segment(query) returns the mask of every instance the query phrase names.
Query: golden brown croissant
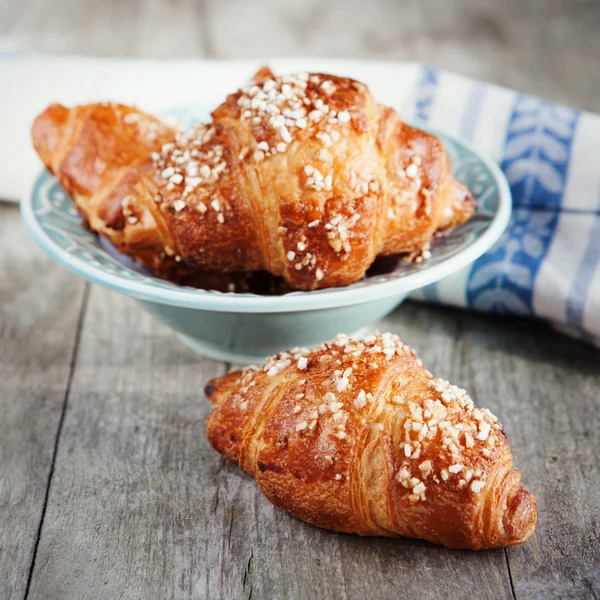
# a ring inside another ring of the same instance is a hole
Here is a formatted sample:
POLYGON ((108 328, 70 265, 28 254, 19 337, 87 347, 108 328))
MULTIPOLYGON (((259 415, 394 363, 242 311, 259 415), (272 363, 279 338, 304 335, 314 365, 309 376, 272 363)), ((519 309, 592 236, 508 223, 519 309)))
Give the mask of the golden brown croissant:
POLYGON ((108 237, 119 250, 134 257, 160 275, 175 276, 177 270, 247 271, 264 270, 283 278, 292 288, 309 289, 346 285, 360 279, 377 256, 424 250, 435 232, 459 225, 470 217, 475 206, 467 190, 453 178, 443 145, 438 139, 403 122, 392 109, 376 104, 365 85, 350 79, 320 74, 276 77, 264 68, 247 87, 239 90, 212 113, 212 122, 184 132, 137 109, 115 104, 94 104, 70 109, 53 104, 36 119, 32 131, 34 146, 49 170, 57 176, 92 229, 108 237))
POLYGON ((485 409, 477 409, 465 391, 432 376, 409 347, 401 343, 395 334, 370 335, 357 342, 343 336, 313 352, 298 348, 270 358, 263 368, 252 367, 215 379, 206 385, 206 395, 215 403, 208 424, 208 439, 216 450, 254 476, 265 495, 275 505, 308 522, 324 528, 367 535, 404 536, 420 538, 452 548, 494 548, 522 543, 533 531, 536 521, 536 499, 520 485, 520 472, 513 467, 509 444, 495 416, 485 409))

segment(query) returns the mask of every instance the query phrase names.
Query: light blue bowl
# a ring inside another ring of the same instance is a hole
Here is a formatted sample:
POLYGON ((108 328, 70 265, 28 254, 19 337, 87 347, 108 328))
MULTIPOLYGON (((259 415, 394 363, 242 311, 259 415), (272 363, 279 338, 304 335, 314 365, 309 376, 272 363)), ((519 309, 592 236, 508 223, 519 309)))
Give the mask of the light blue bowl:
MULTIPOLYGON (((183 342, 201 354, 221 360, 245 363, 262 361, 266 355, 295 346, 313 346, 332 339, 339 332, 354 333, 382 318, 400 304, 410 292, 439 280, 472 263, 495 243, 507 225, 511 209, 510 191, 504 176, 496 165, 469 146, 445 135, 434 132, 444 141, 455 176, 468 186, 478 203, 476 213, 467 223, 433 245, 431 259, 420 264, 400 265, 392 272, 371 277, 346 287, 273 296, 200 290, 163 281, 132 267, 127 261, 113 255, 100 244, 96 235, 81 228, 80 219, 65 191, 46 171, 35 180, 31 192, 21 203, 22 216, 31 235, 49 256, 68 269, 90 281, 135 297, 144 308, 176 331, 183 342)), ((186 124, 204 115, 204 111, 187 109, 178 115, 186 124)))

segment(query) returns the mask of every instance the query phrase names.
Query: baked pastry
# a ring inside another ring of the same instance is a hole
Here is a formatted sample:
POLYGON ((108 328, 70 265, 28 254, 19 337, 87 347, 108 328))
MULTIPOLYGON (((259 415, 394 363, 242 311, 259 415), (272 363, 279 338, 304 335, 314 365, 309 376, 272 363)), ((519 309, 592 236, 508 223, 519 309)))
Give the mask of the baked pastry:
POLYGON ((137 109, 116 104, 91 104, 70 109, 54 104, 37 117, 32 128, 33 145, 43 161, 70 194, 91 229, 107 237, 122 252, 134 257, 159 275, 177 279, 177 270, 242 271, 264 270, 284 278, 289 287, 308 290, 349 284, 360 279, 377 255, 424 252, 434 233, 464 223, 475 210, 467 189, 453 178, 443 144, 435 137, 405 124, 392 109, 375 103, 366 86, 351 79, 321 74, 304 74, 276 77, 267 69, 260 70, 248 86, 237 91, 212 113, 212 121, 181 132, 170 124, 137 109))
POLYGON ((251 367, 208 382, 205 393, 214 404, 208 423, 208 440, 217 451, 254 477, 263 493, 274 505, 311 524, 338 531, 370 535, 415 537, 453 548, 484 549, 520 544, 532 534, 536 521, 536 499, 520 485, 520 472, 513 467, 509 444, 495 416, 485 409, 477 409, 465 391, 432 376, 413 351, 395 336, 388 333, 354 341, 343 336, 317 350, 295 349, 268 359, 264 368, 251 367))

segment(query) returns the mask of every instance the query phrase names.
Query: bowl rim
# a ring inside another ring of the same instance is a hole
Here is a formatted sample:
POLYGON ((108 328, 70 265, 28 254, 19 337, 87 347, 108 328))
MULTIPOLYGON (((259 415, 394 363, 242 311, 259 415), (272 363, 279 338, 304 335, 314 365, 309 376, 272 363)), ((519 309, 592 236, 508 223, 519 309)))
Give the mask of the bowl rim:
MULTIPOLYGON (((141 281, 125 280, 70 254, 52 241, 40 224, 33 210, 33 198, 39 180, 47 170, 34 177, 27 194, 21 199, 20 208, 23 220, 32 237, 46 254, 65 268, 89 281, 144 301, 206 311, 242 313, 265 313, 294 312, 357 305, 386 298, 395 295, 404 295, 440 280, 469 265, 491 248, 500 237, 509 223, 512 206, 512 199, 509 185, 503 173, 497 164, 471 144, 447 133, 426 127, 428 131, 440 134, 465 148, 479 159, 490 170, 499 193, 498 208, 487 228, 476 240, 455 254, 429 267, 395 280, 378 282, 359 288, 341 287, 318 290, 318 294, 311 291, 297 291, 278 296, 265 296, 230 293, 184 287, 171 289, 155 286, 151 280, 141 281)), ((425 129, 427 124, 415 124, 425 129)))

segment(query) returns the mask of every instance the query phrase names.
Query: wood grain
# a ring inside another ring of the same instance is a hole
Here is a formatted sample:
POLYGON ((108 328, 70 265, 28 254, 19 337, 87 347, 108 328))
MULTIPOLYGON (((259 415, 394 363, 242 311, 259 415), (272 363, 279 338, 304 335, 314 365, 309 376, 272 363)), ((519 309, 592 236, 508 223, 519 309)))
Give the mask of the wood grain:
POLYGON ((18 206, 0 206, 0 598, 23 597, 36 542, 51 468, 56 437, 69 380, 79 316, 82 309, 84 283, 51 262, 28 240, 19 219, 18 206))
MULTIPOLYGON (((85 308, 85 284, 46 259, 26 238, 15 207, 0 207, 0 598, 23 598, 30 576, 29 598, 391 598, 594 598, 600 596, 600 378, 597 350, 552 332, 542 324, 406 303, 378 327, 400 333, 434 372, 463 386, 499 416, 509 436, 517 465, 539 502, 539 524, 533 537, 525 546, 492 552, 450 552, 422 542, 355 537, 317 530, 273 508, 258 492, 253 481, 214 453, 205 440, 204 421, 210 407, 201 394, 205 380, 224 372, 228 366, 196 357, 127 298, 93 287, 80 330, 77 323, 85 308)), ((210 0, 144 1, 0 0, 0 32, 11 44, 38 51, 131 56, 228 58, 311 55, 416 60, 599 112, 600 3, 595 0, 521 0, 374 1, 210 0)))
POLYGON ((535 324, 407 304, 379 326, 399 333, 416 348, 433 371, 471 389, 475 398, 501 417, 526 483, 540 500, 540 522, 534 538, 524 546, 503 552, 453 552, 411 540, 387 540, 335 534, 313 528, 275 509, 259 494, 252 480, 221 459, 206 443, 203 423, 209 408, 201 393, 204 380, 225 368, 187 353, 165 330, 133 307, 129 300, 94 288, 85 321, 30 597, 87 597, 158 597, 277 598, 387 598, 400 588, 408 595, 419 597, 441 594, 454 598, 500 598, 586 597, 599 590, 597 568, 600 555, 593 541, 598 521, 597 399, 593 392, 597 352, 535 324), (558 476, 572 465, 585 465, 589 478, 571 470, 568 481, 558 476), (565 412, 564 384, 556 385, 559 376, 577 400, 565 412))
POLYGON ((262 496, 252 480, 224 461, 206 442, 204 420, 210 408, 202 393, 204 381, 224 371, 224 367, 190 354, 167 332, 126 299, 94 287, 87 310, 33 579, 30 597, 86 598, 133 597, 268 598, 362 597, 366 594, 384 598, 393 593, 401 580, 405 593, 418 596, 432 572, 447 582, 446 589, 454 598, 471 597, 470 586, 476 580, 481 598, 512 597, 503 552, 450 552, 418 541, 369 539, 317 530, 273 508, 262 496))
POLYGON ((210 482, 222 464, 205 460, 204 420, 206 407, 202 392, 205 378, 223 371, 225 367, 200 359, 185 349, 174 337, 127 298, 94 287, 85 318, 57 460, 31 588, 31 598, 168 597, 197 584, 197 579, 210 573, 201 562, 206 555, 216 559, 222 540, 208 533, 198 513, 210 514, 216 491, 210 482))

